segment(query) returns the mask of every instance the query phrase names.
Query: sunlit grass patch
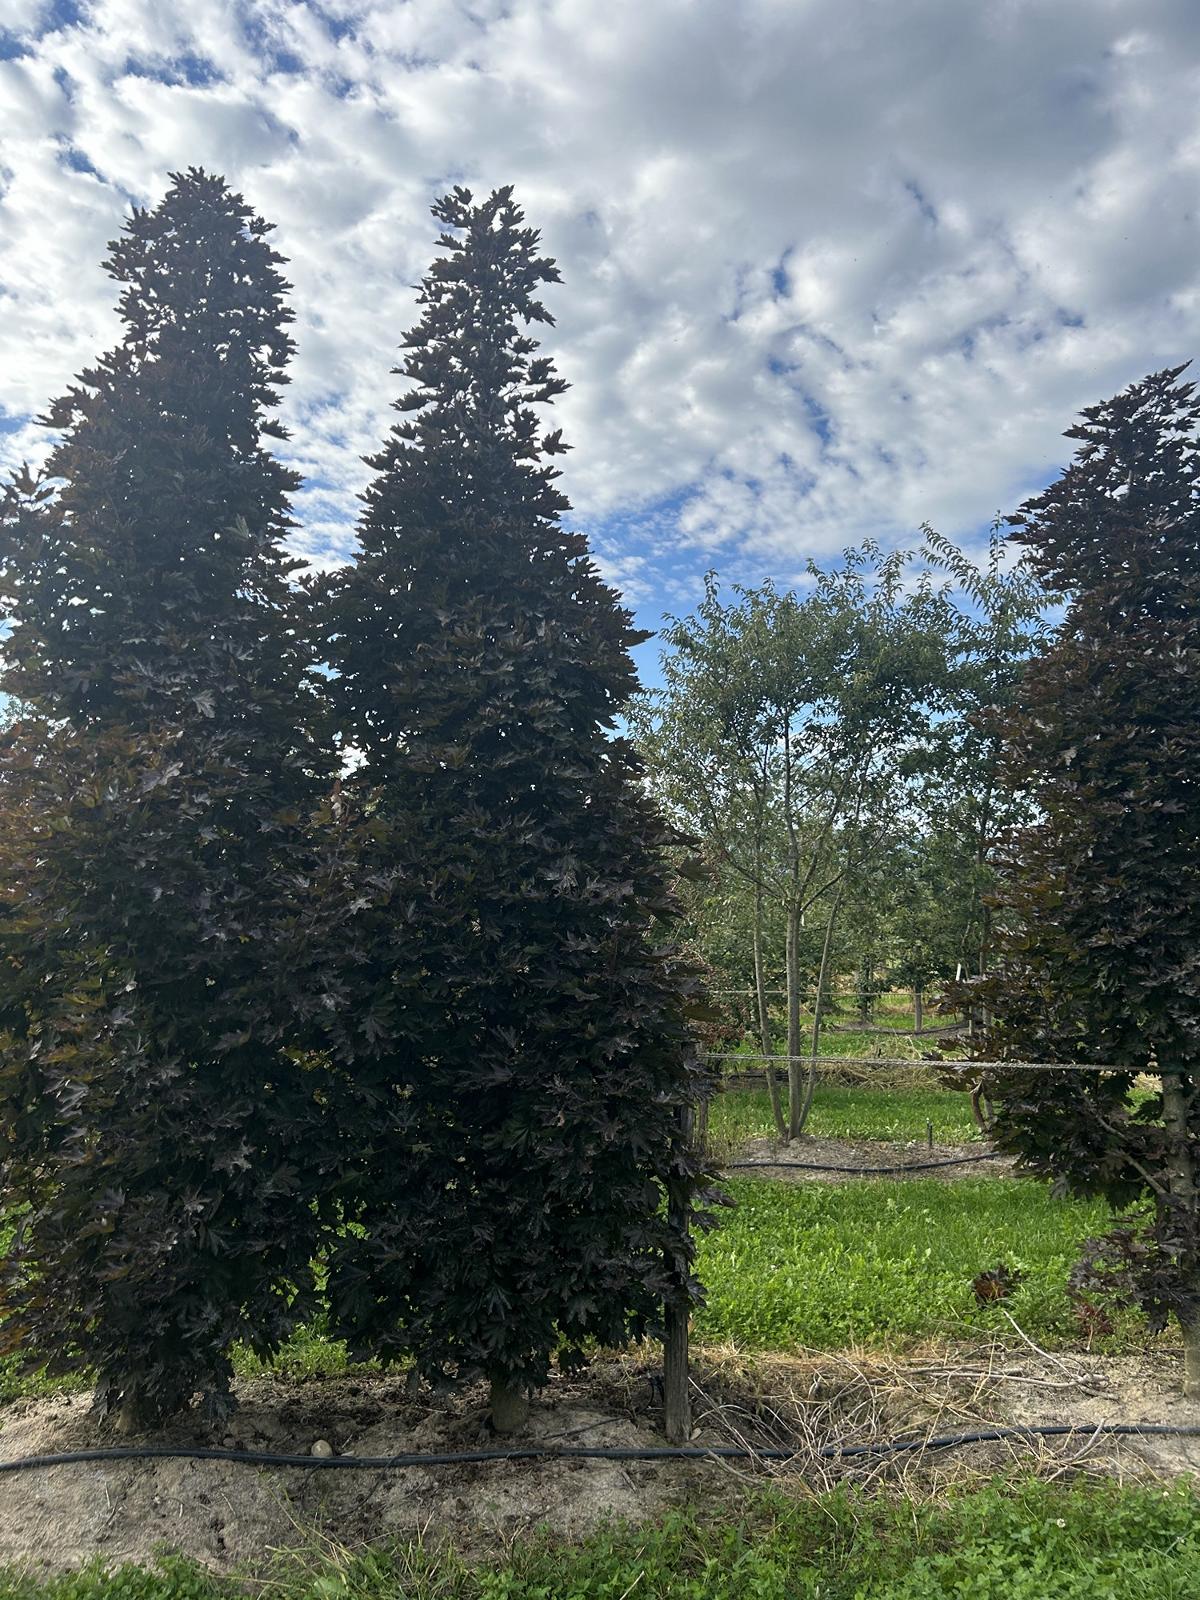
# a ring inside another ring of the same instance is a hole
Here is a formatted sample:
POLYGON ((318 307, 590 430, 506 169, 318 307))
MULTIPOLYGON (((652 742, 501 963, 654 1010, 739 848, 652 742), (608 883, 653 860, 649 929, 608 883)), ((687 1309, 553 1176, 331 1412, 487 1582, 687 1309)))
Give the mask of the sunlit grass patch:
MULTIPOLYGON (((1035 1339, 1062 1344, 1079 1340, 1079 1330, 1065 1286, 1083 1239, 1105 1228, 1112 1216, 1104 1204, 1055 1198, 1046 1186, 1026 1179, 993 1178, 945 1183, 934 1180, 862 1180, 829 1185, 740 1180, 728 1183, 737 1208, 723 1215, 721 1227, 702 1241, 697 1269, 709 1298, 695 1318, 696 1339, 735 1343, 752 1350, 835 1349, 853 1345, 891 1347, 979 1330, 1011 1330, 1000 1304, 978 1305, 971 1283, 977 1274, 1003 1263, 1022 1274, 1020 1285, 1003 1305, 1035 1339)), ((1126 1339, 1142 1326, 1129 1316, 1118 1326, 1126 1339)))
MULTIPOLYGON (((818 1083, 806 1132, 814 1137, 895 1141, 925 1140, 932 1121, 934 1139, 939 1142, 963 1142, 976 1134, 967 1093, 931 1087, 898 1089, 818 1083)), ((730 1089, 713 1098, 708 1121, 714 1141, 735 1142, 749 1137, 770 1136, 774 1131, 769 1095, 764 1087, 730 1089)))

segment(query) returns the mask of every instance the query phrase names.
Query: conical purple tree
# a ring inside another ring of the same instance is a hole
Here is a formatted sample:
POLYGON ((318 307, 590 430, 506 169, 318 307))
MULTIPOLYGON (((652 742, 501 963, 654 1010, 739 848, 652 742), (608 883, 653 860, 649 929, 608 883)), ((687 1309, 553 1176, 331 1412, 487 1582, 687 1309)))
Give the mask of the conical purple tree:
POLYGON ((239 1339, 268 1354, 315 1305, 312 1267, 327 1160, 319 1062, 294 1048, 295 987, 284 959, 304 857, 306 813, 327 782, 311 730, 317 704, 285 540, 294 478, 265 448, 283 432, 272 414, 292 350, 281 265, 263 221, 217 177, 188 170, 153 210, 135 211, 106 265, 121 286, 122 340, 50 407, 48 423, 63 433, 40 480, 23 473, 7 490, 0 519, 0 608, 11 623, 2 687, 22 703, 22 721, 0 756, 0 1122, 4 1188, 23 1208, 3 1265, 2 1339, 55 1371, 96 1371, 101 1402, 130 1429, 180 1409, 199 1391, 218 1414, 228 1405, 231 1345, 239 1339))
POLYGON ((589 1340, 612 1343, 661 1328, 664 1300, 683 1306, 695 1295, 685 1211, 705 1172, 685 1130, 685 1113, 707 1083, 688 1028, 696 977, 660 943, 672 915, 665 828, 648 803, 633 747, 613 730, 636 681, 629 649, 641 637, 591 561, 583 536, 566 531, 553 457, 567 447, 537 414, 565 388, 528 329, 552 321, 537 293, 559 276, 506 188, 480 202, 458 188, 435 206, 443 250, 420 286, 421 319, 404 340, 402 418, 373 462, 356 561, 328 584, 325 612, 332 696, 342 734, 361 758, 355 781, 374 796, 379 881, 389 883, 393 953, 357 966, 361 1011, 372 1019, 375 1053, 355 1063, 366 1183, 354 1231, 334 1254, 329 1281, 336 1325, 360 1352, 411 1353, 424 1374, 486 1374, 497 1427, 518 1425, 526 1389, 545 1380, 551 1358, 577 1362, 589 1340))

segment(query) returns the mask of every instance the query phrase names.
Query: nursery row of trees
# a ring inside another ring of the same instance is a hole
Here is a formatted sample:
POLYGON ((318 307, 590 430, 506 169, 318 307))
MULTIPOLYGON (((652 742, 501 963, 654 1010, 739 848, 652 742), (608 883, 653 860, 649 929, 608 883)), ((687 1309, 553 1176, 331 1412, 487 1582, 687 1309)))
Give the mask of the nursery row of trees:
POLYGON ((1157 1328, 1174 1313, 1184 1334, 1187 1393, 1200 1396, 1200 602, 1200 403, 1181 366, 1157 373, 1082 415, 1076 458, 1055 483, 1013 515, 1007 549, 995 535, 982 569, 927 530, 925 549, 906 557, 863 547, 832 573, 811 566, 801 594, 764 586, 723 597, 714 578, 698 611, 668 630, 663 690, 641 702, 638 727, 657 795, 699 840, 710 875, 690 896, 691 932, 724 981, 753 995, 752 1030, 765 1056, 784 1048, 791 1061, 787 1111, 770 1076, 779 1133, 797 1135, 808 1109, 798 1055, 819 1043, 823 997, 836 976, 854 970, 866 997, 878 980, 940 986, 950 1004, 984 1022, 977 1059, 1041 1065, 987 1073, 999 1145, 1080 1194, 1105 1196, 1125 1217, 1105 1238, 1091 1243, 1077 1271, 1081 1285, 1141 1304, 1157 1328), (780 985, 786 996, 786 1040, 780 1040, 765 992, 780 985), (802 1003, 811 1002, 812 1037, 800 1037, 802 1003))
POLYGON ((458 188, 435 206, 442 250, 419 290, 420 319, 403 341, 401 418, 372 462, 356 561, 323 580, 300 584, 285 549, 295 477, 267 448, 285 436, 275 414, 292 349, 287 290, 266 224, 217 177, 190 170, 110 248, 125 336, 48 409, 59 439, 42 474, 19 473, 0 504, 0 610, 9 622, 2 687, 18 708, 0 751, 0 1158, 13 1238, 3 1256, 3 1345, 56 1372, 94 1370, 102 1404, 131 1429, 202 1398, 210 1414, 227 1407, 234 1342, 266 1355, 320 1308, 357 1355, 408 1356, 426 1378, 486 1374, 498 1428, 519 1423, 525 1391, 593 1340, 619 1344, 685 1314, 693 1295, 689 1212, 706 1176, 687 1136, 687 1114, 708 1083, 688 1026, 698 980, 661 934, 674 914, 666 829, 647 799, 633 747, 612 730, 636 683, 628 648, 641 638, 562 517, 553 456, 566 447, 538 414, 564 387, 527 330, 550 319, 537 294, 559 276, 506 189, 480 203, 458 188))
MULTIPOLYGON (((932 533, 912 556, 864 547, 794 591, 709 587, 699 611, 668 629, 662 694, 634 702, 633 623, 563 522, 553 457, 566 447, 538 418, 563 386, 529 332, 557 275, 506 189, 479 203, 457 189, 434 208, 444 231, 403 348, 401 418, 374 459, 352 564, 302 583, 285 551, 296 477, 269 452, 292 346, 286 285, 265 224, 219 179, 192 170, 111 249, 125 335, 46 414, 59 439, 42 474, 19 473, 0 501, 0 610, 8 625, 0 687, 18 709, 0 740, 0 1160, 10 1235, 0 1271, 0 1337, 38 1366, 99 1373, 101 1402, 131 1428, 203 1398, 211 1413, 227 1407, 233 1343, 267 1354, 319 1309, 356 1355, 408 1356, 426 1378, 486 1374, 498 1427, 512 1427, 551 1362, 681 1323, 693 1298, 691 1225, 702 1220, 709 1176, 689 1137, 689 1113, 714 1087, 694 1038, 703 1010, 698 971, 677 954, 675 868, 699 847, 688 929, 727 987, 748 987, 762 1053, 803 1054, 805 1009, 842 971, 924 987, 966 974, 956 1000, 991 1019, 985 1051, 1002 1061, 1106 1064, 1108 1073, 998 1071, 996 1136, 1035 1170, 1138 1209, 1084 1270, 1184 1328, 1192 1389, 1200 1392, 1200 961, 1200 404, 1174 368, 1085 413, 1072 466, 1013 520, 1019 564, 997 535, 981 568, 932 533), (781 1040, 765 994, 781 979, 781 1040)), ((796 1073, 780 1127, 800 1131, 805 1093, 796 1073)))
POLYGON ((1022 793, 1000 785, 998 714, 1010 706, 1025 667, 1043 643, 1051 597, 1024 563, 1011 563, 997 526, 982 567, 926 527, 922 549, 885 554, 871 543, 846 553, 842 566, 827 571, 810 561, 802 591, 738 587, 727 600, 712 574, 697 612, 667 628, 662 687, 639 700, 634 720, 656 797, 681 828, 698 840, 707 875, 688 894, 689 930, 726 992, 751 997, 746 1012, 759 1051, 789 1057, 790 1104, 783 1107, 773 1072, 768 1075, 778 1133, 794 1139, 802 1130, 812 1092, 798 1058, 818 1051, 825 1008, 839 977, 853 973, 857 1007, 868 1021, 879 987, 902 984, 912 990, 919 1029, 926 991, 987 970, 992 939, 993 856, 1002 837, 1027 814, 1022 793))

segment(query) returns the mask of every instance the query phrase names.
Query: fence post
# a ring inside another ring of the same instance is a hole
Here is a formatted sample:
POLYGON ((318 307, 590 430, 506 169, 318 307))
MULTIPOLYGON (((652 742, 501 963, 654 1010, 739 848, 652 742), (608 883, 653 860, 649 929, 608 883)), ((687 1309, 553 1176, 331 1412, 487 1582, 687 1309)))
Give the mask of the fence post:
MULTIPOLYGON (((689 1328, 690 1314, 686 1283, 686 1264, 672 1253, 667 1264, 672 1281, 664 1306, 664 1423, 666 1438, 670 1444, 685 1444, 691 1436, 691 1415, 689 1381, 689 1328)), ((688 1231, 690 1209, 686 1184, 677 1179, 668 1182, 668 1219, 674 1229, 684 1233, 688 1231)), ((690 1106, 681 1110, 681 1127, 685 1145, 690 1145, 693 1133, 694 1110, 690 1106)))

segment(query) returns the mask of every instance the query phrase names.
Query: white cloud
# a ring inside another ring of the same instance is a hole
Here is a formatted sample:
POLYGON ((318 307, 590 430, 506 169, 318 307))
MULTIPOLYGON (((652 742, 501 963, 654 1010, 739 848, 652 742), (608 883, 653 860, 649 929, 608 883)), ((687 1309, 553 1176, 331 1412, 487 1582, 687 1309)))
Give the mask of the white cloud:
MULTIPOLYGON (((951 534, 968 534, 1044 479, 1068 454, 1060 435, 1076 410, 1200 345, 1200 8, 1186 0, 1018 0, 987 6, 926 0, 885 7, 858 0, 473 0, 190 1, 94 0, 77 24, 52 28, 39 7, 0 0, 18 52, 0 65, 0 406, 11 419, 39 410, 114 333, 111 286, 98 265, 129 201, 154 202, 175 166, 221 169, 273 221, 295 286, 299 354, 287 403, 296 462, 314 484, 299 500, 304 554, 324 564, 346 550, 366 453, 389 424, 396 344, 413 314, 411 288, 434 248, 428 202, 448 182, 513 183, 567 280, 547 296, 560 322, 549 340, 572 387, 559 410, 569 440, 564 482, 608 572, 648 611, 677 603, 706 563, 747 576, 795 574, 804 558, 868 534, 907 540, 926 517, 951 534)), ((0 431, 0 459, 28 454, 32 434, 0 431)))

